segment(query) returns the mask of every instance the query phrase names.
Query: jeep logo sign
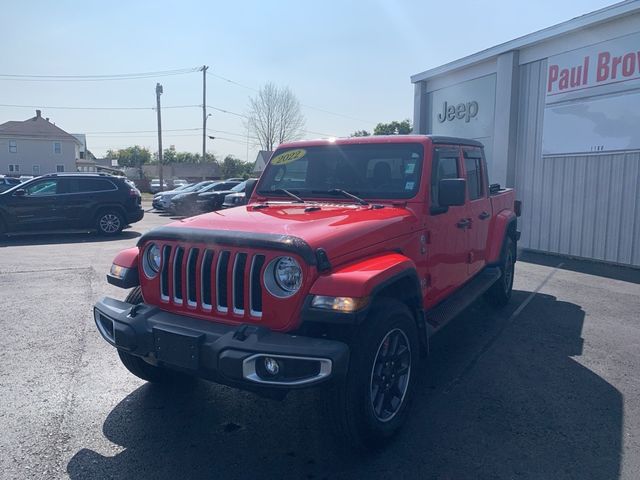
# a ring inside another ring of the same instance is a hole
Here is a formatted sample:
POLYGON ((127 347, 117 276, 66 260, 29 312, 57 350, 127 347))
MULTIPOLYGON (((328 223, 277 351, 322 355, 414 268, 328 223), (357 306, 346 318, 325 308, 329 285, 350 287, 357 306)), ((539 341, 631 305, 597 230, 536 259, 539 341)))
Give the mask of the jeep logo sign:
POLYGON ((448 121, 453 121, 457 119, 464 119, 466 123, 470 122, 471 118, 475 118, 477 116, 479 109, 479 105, 477 101, 472 101, 455 105, 449 105, 447 101, 444 101, 442 107, 442 112, 437 115, 437 119, 441 123, 448 121))

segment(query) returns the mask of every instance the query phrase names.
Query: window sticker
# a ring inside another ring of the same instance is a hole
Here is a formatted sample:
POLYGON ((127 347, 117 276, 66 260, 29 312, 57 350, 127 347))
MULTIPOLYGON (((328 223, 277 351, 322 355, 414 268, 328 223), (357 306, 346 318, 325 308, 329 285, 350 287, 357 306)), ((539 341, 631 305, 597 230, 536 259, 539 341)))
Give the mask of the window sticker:
POLYGON ((273 158, 270 163, 274 165, 282 165, 287 164, 293 162, 302 158, 306 155, 306 149, 294 149, 296 150, 291 150, 284 153, 278 155, 273 158))
POLYGON ((405 169, 405 173, 406 175, 410 175, 414 173, 415 169, 415 163, 410 163, 406 165, 405 169))
POLYGON ((414 186, 415 186, 415 182, 411 181, 407 182, 406 182, 405 186, 405 190, 413 190, 414 186))

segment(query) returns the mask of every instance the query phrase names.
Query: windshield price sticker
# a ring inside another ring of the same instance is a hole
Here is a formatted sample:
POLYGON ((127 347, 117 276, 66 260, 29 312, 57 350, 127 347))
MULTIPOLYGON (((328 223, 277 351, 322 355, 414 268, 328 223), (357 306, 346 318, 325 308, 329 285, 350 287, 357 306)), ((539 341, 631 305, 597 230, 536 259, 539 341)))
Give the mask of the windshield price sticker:
POLYGON ((291 150, 284 153, 278 155, 271 160, 271 164, 276 165, 282 165, 287 164, 293 162, 302 158, 306 155, 306 150, 302 149, 294 149, 296 150, 291 150))

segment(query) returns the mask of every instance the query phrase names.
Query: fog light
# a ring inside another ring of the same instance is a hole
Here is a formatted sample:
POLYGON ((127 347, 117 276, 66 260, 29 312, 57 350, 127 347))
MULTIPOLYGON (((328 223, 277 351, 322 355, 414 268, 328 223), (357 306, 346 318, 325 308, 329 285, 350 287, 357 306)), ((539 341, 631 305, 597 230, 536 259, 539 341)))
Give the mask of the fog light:
POLYGON ((264 365, 265 371, 269 374, 273 376, 276 376, 279 372, 280 371, 280 367, 277 361, 273 358, 269 357, 265 357, 264 360, 264 365))

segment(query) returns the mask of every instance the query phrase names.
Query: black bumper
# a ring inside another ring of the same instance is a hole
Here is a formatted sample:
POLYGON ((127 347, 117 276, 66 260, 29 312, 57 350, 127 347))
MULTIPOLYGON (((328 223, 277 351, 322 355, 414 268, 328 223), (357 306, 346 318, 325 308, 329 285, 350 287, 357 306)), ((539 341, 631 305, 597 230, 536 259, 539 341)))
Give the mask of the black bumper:
POLYGON ((105 340, 117 348, 143 358, 150 363, 183 371, 205 379, 249 390, 272 389, 288 389, 310 387, 331 379, 344 376, 348 368, 349 350, 347 344, 337 341, 299 336, 273 332, 267 328, 253 325, 230 326, 166 312, 145 304, 135 305, 105 297, 94 306, 94 316, 98 329, 105 340), (263 367, 265 357, 276 359, 282 370, 276 375, 269 375, 263 367))
POLYGON ((139 221, 144 217, 144 211, 141 207, 140 209, 130 212, 127 213, 127 221, 129 224, 138 222, 139 221))

